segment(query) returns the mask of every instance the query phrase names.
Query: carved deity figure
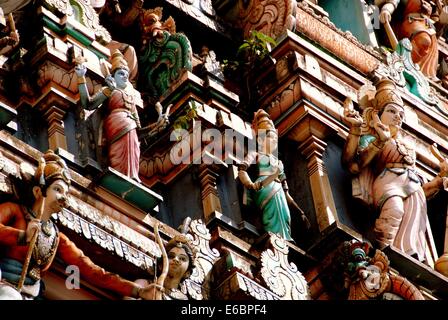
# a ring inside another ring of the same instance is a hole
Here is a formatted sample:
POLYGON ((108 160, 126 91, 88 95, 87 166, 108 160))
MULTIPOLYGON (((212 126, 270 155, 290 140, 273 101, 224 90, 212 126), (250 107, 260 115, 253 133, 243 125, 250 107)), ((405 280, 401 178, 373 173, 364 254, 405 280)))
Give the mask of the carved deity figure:
POLYGON ((440 1, 436 1, 437 5, 434 11, 430 2, 425 0, 376 0, 375 4, 381 8, 380 21, 387 26, 392 19, 392 13, 397 12, 394 16, 397 20, 392 21, 392 26, 398 39, 409 38, 412 45, 412 56, 413 62, 419 65, 423 74, 431 79, 436 79, 438 63, 438 47, 436 29, 433 23, 437 22, 441 25, 448 24, 448 7, 443 5, 440 1))
POLYGON ((375 250, 373 257, 367 255, 372 249, 368 243, 362 243, 354 240, 352 243, 344 242, 346 258, 344 277, 344 287, 349 290, 348 300, 369 300, 373 299, 396 300, 424 300, 423 296, 416 287, 403 277, 389 273, 389 260, 385 254, 379 250, 375 250))
POLYGON ((136 128, 140 128, 140 122, 137 110, 136 104, 141 100, 139 92, 134 89, 128 80, 129 72, 128 66, 121 53, 118 50, 113 53, 112 62, 112 76, 106 77, 107 86, 103 88, 91 98, 88 92, 85 76, 87 68, 82 64, 78 64, 75 69, 77 75, 81 102, 82 107, 86 109, 91 110, 98 108, 101 104, 105 105, 103 124, 104 140, 98 141, 102 146, 107 144, 109 165, 114 169, 131 178, 140 181, 138 176, 139 170, 140 144, 136 128))
POLYGON ((397 92, 394 82, 384 78, 376 84, 376 89, 368 89, 366 85, 360 89, 359 99, 361 107, 365 108, 362 117, 353 107, 349 98, 345 103, 344 117, 351 127, 343 152, 342 161, 351 173, 356 175, 353 181, 353 190, 354 196, 373 206, 379 213, 374 229, 378 243, 380 247, 392 245, 407 254, 412 255, 422 261, 432 262, 431 257, 426 254, 428 242, 426 229, 429 225, 427 214, 426 198, 434 195, 441 189, 446 189, 448 185, 447 173, 448 165, 446 161, 440 164, 441 172, 432 181, 426 182, 416 173, 416 161, 415 142, 403 134, 401 128, 405 113, 402 99, 397 92))
POLYGON ((170 17, 164 22, 161 22, 162 16, 162 8, 145 10, 140 17, 140 25, 142 32, 143 41, 139 59, 140 70, 139 75, 139 82, 143 91, 153 98, 157 98, 165 93, 172 83, 179 79, 184 70, 192 71, 192 51, 190 43, 188 39, 183 33, 176 33, 174 20, 170 17))
POLYGON ((353 241, 344 243, 344 254, 345 258, 344 271, 344 288, 349 290, 348 300, 370 300, 374 299, 391 300, 424 300, 423 296, 415 286, 407 280, 399 275, 396 275, 389 272, 389 260, 385 254, 379 250, 374 250, 373 256, 369 256, 373 249, 368 243, 364 242, 353 241))
POLYGON ((160 274, 154 282, 151 282, 145 279, 138 279, 136 281, 140 286, 146 288, 141 290, 140 294, 142 298, 149 300, 188 300, 188 296, 181 290, 182 282, 191 275, 194 265, 194 253, 190 240, 183 234, 175 236, 164 248, 157 230, 155 227, 156 241, 157 239, 162 251, 162 262, 158 265, 162 266, 160 274))
POLYGON ((168 122, 167 115, 159 116, 157 123, 141 129, 137 106, 141 101, 140 93, 134 89, 128 80, 129 72, 127 64, 120 51, 116 50, 112 56, 112 74, 106 77, 107 86, 104 87, 91 98, 89 95, 85 79, 86 69, 85 65, 79 63, 74 70, 78 76, 78 80, 81 103, 84 109, 93 110, 104 104, 103 109, 104 118, 102 122, 102 130, 99 131, 104 134, 98 143, 102 146, 107 145, 109 165, 114 169, 127 176, 139 182, 140 180, 138 175, 139 171, 140 145, 137 129, 140 129, 144 132, 158 130, 166 126, 168 122))
POLYGON ((254 134, 257 139, 258 151, 250 150, 239 167, 238 176, 245 188, 245 201, 248 205, 252 203, 262 211, 262 220, 265 231, 274 233, 289 241, 293 241, 291 234, 291 219, 288 204, 300 213, 304 223, 309 227, 309 222, 304 213, 291 196, 290 196, 282 161, 276 157, 276 153, 278 146, 278 136, 274 124, 270 118, 269 114, 260 109, 255 114, 253 124, 254 134), (255 182, 252 181, 247 171, 251 165, 256 165, 258 173, 255 182))
POLYGON ((2 251, 0 262, 1 277, 0 286, 0 299, 34 299, 41 294, 42 282, 41 277, 50 267, 55 257, 62 259, 68 265, 75 265, 79 268, 81 277, 96 286, 114 291, 120 295, 138 297, 143 290, 138 284, 124 279, 117 275, 106 271, 92 262, 66 235, 59 231, 56 225, 51 219, 51 215, 60 211, 66 204, 71 178, 65 162, 50 150, 44 154, 34 175, 32 192, 34 197, 34 203, 29 207, 10 202, 0 204, 0 244, 2 251))

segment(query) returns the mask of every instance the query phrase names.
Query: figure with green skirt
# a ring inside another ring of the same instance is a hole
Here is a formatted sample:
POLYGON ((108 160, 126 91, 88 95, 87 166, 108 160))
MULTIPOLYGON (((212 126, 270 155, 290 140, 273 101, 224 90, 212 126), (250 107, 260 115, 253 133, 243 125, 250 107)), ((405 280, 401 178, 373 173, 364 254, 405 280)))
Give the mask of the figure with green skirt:
POLYGON ((291 218, 288 204, 295 210, 299 212, 303 221, 308 229, 311 225, 303 211, 289 194, 283 163, 276 157, 278 145, 278 135, 274 125, 268 113, 260 109, 255 114, 254 120, 252 124, 257 141, 257 150, 249 150, 244 160, 239 166, 238 176, 245 188, 244 200, 245 204, 254 204, 262 213, 262 221, 265 231, 274 233, 279 235, 286 240, 293 241, 291 234, 291 218), (257 177, 255 181, 252 181, 247 172, 251 165, 255 165, 257 169, 257 177))

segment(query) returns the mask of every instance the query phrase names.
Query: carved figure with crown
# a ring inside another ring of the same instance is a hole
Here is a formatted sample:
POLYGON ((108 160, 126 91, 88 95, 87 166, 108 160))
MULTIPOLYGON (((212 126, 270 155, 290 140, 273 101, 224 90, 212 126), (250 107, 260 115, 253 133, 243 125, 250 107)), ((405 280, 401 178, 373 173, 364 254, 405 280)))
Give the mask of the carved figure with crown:
POLYGON ((350 125, 350 129, 343 152, 342 162, 354 176, 353 183, 353 195, 369 205, 373 206, 379 213, 374 229, 377 241, 380 247, 392 245, 407 254, 414 256, 421 261, 434 262, 430 254, 427 231, 429 224, 427 215, 426 198, 432 196, 440 190, 448 187, 447 173, 448 163, 444 162, 440 165, 441 170, 439 175, 432 180, 427 182, 417 174, 415 142, 402 131, 401 127, 405 117, 405 111, 403 102, 392 80, 382 79, 376 83, 376 87, 366 85, 360 89, 358 100, 363 112, 362 116, 354 109, 351 100, 347 99, 344 104, 344 119, 350 125))
POLYGON ((95 109, 102 105, 103 118, 100 131, 100 138, 99 145, 107 147, 109 166, 123 174, 139 182, 141 181, 138 176, 139 170, 140 146, 139 138, 137 130, 140 129, 147 134, 166 126, 168 122, 167 114, 158 118, 157 124, 152 124, 147 128, 141 128, 137 107, 143 104, 140 94, 131 84, 128 80, 129 74, 129 70, 127 64, 120 51, 115 50, 112 56, 112 73, 106 77, 105 81, 107 85, 104 87, 91 98, 88 92, 85 76, 86 72, 86 67, 81 63, 77 64, 75 71, 78 76, 78 85, 82 107, 89 110, 95 109))
POLYGON ((373 249, 369 243, 353 240, 344 244, 343 255, 336 259, 342 259, 344 268, 344 288, 348 290, 348 300, 399 300, 403 299, 408 300, 425 300, 420 291, 405 278, 389 271, 389 259, 383 252, 377 249, 373 249))
POLYGON ((30 207, 11 202, 0 204, 0 245, 3 254, 0 259, 1 280, 0 285, 0 299, 16 300, 33 299, 41 295, 42 282, 41 277, 51 266, 52 262, 56 256, 69 265, 75 265, 79 268, 81 277, 92 284, 115 292, 120 295, 138 297, 142 289, 138 284, 124 279, 117 275, 106 271, 91 261, 66 235, 59 231, 56 225, 52 220, 51 215, 60 211, 66 205, 71 179, 69 171, 64 161, 57 155, 49 149, 43 156, 32 179, 32 191, 34 200, 30 207))
POLYGON ((277 234, 284 239, 289 241, 293 241, 291 234, 291 220, 290 211, 288 205, 292 206, 294 210, 299 212, 302 220, 309 229, 309 222, 304 213, 288 192, 289 188, 287 183, 282 161, 277 158, 278 139, 278 135, 274 125, 268 113, 260 109, 255 114, 252 126, 257 143, 257 150, 249 150, 244 160, 239 166, 238 176, 245 188, 244 202, 249 205, 254 204, 262 213, 262 221, 265 231, 277 234), (255 181, 252 181, 247 171, 251 165, 256 165, 258 173, 255 181))

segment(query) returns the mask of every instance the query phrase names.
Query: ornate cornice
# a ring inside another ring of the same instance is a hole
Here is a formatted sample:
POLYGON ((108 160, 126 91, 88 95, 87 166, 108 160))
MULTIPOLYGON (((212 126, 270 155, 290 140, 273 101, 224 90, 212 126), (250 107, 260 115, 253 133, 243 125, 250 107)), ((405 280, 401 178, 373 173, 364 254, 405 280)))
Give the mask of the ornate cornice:
POLYGON ((366 74, 372 72, 383 59, 382 55, 376 51, 371 46, 367 46, 359 42, 356 37, 349 32, 344 32, 335 26, 327 17, 316 14, 314 11, 306 2, 303 1, 298 3, 296 32, 302 33, 312 40, 315 41, 334 54, 354 67, 366 74), (355 53, 353 50, 359 50, 355 53))
POLYGON ((138 249, 121 240, 117 237, 88 221, 73 213, 68 210, 63 210, 63 211, 53 216, 58 223, 67 228, 77 233, 87 239, 92 241, 106 250, 113 252, 121 258, 131 263, 144 270, 151 271, 155 264, 155 259, 161 255, 159 250, 155 244, 152 253, 144 249, 145 253, 138 249))
POLYGON ((57 11, 63 14, 73 18, 78 21, 83 25, 94 32, 97 39, 103 42, 107 43, 112 40, 110 35, 108 31, 100 24, 98 15, 95 10, 91 5, 89 0, 44 0, 44 4, 49 8, 57 11), (77 10, 74 9, 75 6, 77 10))
POLYGON ((221 282, 215 291, 215 296, 221 300, 225 300, 234 299, 242 295, 246 299, 249 297, 254 298, 257 300, 280 300, 280 297, 268 289, 265 288, 253 280, 242 274, 238 271, 234 270, 232 274, 228 276, 225 280, 221 282))

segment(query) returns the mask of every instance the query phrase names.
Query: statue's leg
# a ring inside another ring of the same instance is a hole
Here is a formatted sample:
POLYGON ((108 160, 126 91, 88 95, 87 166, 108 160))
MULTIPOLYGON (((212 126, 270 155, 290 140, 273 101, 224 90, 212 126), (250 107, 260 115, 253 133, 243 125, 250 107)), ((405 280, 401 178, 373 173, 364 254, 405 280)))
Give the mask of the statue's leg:
POLYGON ((431 37, 428 33, 424 32, 420 32, 418 33, 412 37, 412 41, 411 41, 413 49, 412 52, 412 56, 413 62, 418 64, 430 51, 432 43, 432 41, 431 37))
POLYGON ((404 204, 403 199, 397 196, 394 196, 385 201, 383 206, 379 217, 376 221, 374 231, 376 235, 376 239, 380 245, 386 246, 392 244, 398 232, 404 213, 404 204))

